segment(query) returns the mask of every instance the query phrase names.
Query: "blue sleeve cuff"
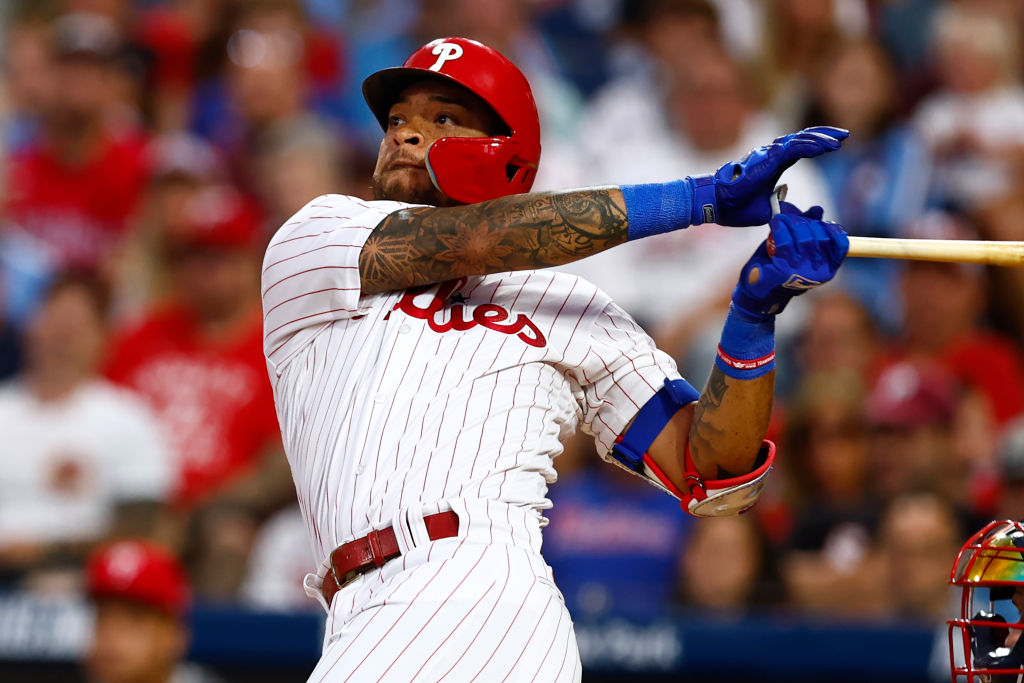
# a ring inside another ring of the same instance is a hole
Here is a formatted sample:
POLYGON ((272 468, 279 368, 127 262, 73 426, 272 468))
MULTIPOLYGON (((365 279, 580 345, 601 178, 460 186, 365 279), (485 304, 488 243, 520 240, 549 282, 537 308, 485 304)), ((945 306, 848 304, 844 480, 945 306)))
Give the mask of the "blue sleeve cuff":
POLYGON ((620 187, 627 210, 628 229, 627 240, 629 241, 688 227, 692 221, 692 201, 694 190, 690 178, 664 183, 625 185, 620 187))

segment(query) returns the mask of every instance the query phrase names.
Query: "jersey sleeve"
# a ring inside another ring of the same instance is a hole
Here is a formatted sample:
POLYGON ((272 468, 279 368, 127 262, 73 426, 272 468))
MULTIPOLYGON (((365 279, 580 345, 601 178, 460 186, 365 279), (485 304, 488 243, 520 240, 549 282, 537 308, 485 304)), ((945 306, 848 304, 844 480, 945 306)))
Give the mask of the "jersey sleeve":
POLYGON ((271 365, 277 367, 312 338, 324 324, 337 319, 351 318, 367 311, 361 300, 359 265, 359 254, 370 233, 388 214, 411 205, 390 201, 364 201, 343 195, 324 195, 313 200, 281 227, 271 240, 264 258, 261 287, 264 316, 264 354, 271 365))
POLYGON ((582 431, 593 435, 599 455, 606 458, 617 438, 643 405, 664 385, 666 379, 677 379, 681 377, 674 361, 669 355, 657 348, 654 342, 625 310, 610 300, 597 315, 590 326, 589 347, 578 367, 570 370, 570 375, 579 383, 582 394, 582 431))

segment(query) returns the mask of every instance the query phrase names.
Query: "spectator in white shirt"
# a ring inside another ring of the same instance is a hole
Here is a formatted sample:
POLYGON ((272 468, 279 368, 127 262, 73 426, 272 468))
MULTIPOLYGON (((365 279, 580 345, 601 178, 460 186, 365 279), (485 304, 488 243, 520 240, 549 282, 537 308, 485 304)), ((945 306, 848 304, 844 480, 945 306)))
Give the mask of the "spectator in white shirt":
POLYGON ((976 8, 965 8, 955 3, 942 9, 936 19, 933 33, 934 47, 941 87, 919 105, 912 122, 935 159, 936 190, 940 201, 958 208, 978 209, 1012 191, 1017 177, 1014 172, 1024 157, 1024 88, 1020 83, 1020 32, 1017 26, 976 8))
POLYGON ((152 531, 173 475, 168 449, 156 423, 139 397, 98 377, 97 368, 105 344, 105 291, 98 281, 87 275, 71 274, 58 279, 30 323, 26 336, 26 366, 24 372, 0 387, 0 570, 10 579, 39 566, 52 566, 55 561, 74 562, 92 543, 112 533, 152 531))

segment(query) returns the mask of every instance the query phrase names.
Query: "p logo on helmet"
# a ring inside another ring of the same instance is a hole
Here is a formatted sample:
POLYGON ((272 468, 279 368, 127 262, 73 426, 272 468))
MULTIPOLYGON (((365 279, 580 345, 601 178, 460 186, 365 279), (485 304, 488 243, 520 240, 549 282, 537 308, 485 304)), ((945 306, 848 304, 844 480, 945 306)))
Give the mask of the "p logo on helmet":
POLYGON ((403 90, 416 82, 438 80, 456 84, 478 97, 492 109, 507 130, 491 137, 447 137, 435 141, 427 151, 426 164, 434 185, 449 198, 462 203, 474 203, 529 191, 533 184, 541 152, 539 116, 529 83, 516 66, 497 51, 479 42, 461 37, 447 37, 432 41, 415 51, 401 67, 386 69, 370 75, 363 83, 364 97, 385 132, 389 110, 403 90))
POLYGON ((437 60, 433 65, 429 67, 429 71, 440 72, 445 62, 458 59, 463 56, 464 52, 463 48, 459 45, 455 43, 440 42, 431 50, 431 54, 439 56, 437 60))

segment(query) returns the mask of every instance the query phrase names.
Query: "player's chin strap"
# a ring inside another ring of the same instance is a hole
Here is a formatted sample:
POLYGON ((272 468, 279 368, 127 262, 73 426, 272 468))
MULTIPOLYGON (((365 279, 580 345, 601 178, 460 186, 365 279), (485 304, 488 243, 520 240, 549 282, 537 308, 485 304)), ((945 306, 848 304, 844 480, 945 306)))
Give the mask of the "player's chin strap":
POLYGON ((748 474, 721 480, 704 480, 692 462, 688 443, 684 455, 685 489, 681 490, 664 474, 647 452, 654 440, 677 411, 698 399, 699 393, 683 379, 666 380, 664 386, 641 408, 630 425, 613 446, 611 455, 618 463, 680 499, 683 510, 694 516, 703 517, 727 516, 744 512, 755 504, 766 486, 768 474, 772 468, 775 455, 775 444, 766 439, 762 444, 754 470, 748 474))

